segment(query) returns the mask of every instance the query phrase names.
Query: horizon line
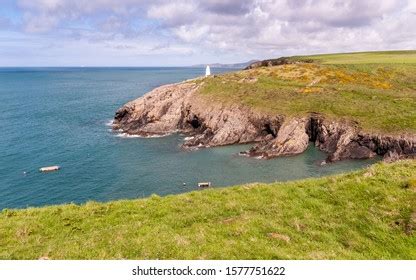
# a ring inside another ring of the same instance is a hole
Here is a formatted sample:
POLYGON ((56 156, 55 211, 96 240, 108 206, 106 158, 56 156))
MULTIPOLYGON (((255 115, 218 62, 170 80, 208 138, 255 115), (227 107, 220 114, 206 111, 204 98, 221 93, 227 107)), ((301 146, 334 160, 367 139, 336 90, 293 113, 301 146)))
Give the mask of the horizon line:
MULTIPOLYGON (((32 65, 24 66, 1 66, 0 64, 0 68, 198 68, 202 67, 202 65, 208 65, 212 68, 222 68, 220 67, 211 66, 215 64, 200 64, 200 65, 196 65, 178 66, 30 66, 32 65)), ((226 68, 239 68, 237 67, 223 67, 226 68)), ((226 65, 228 64, 223 64, 226 65)))

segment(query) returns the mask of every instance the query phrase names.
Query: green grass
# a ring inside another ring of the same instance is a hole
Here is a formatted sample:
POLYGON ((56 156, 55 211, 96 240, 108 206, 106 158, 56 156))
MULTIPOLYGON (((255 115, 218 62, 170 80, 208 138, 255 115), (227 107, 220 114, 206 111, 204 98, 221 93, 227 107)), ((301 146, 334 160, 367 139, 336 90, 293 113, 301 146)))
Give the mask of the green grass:
POLYGON ((302 116, 313 112, 317 112, 329 117, 348 119, 358 122, 364 130, 369 131, 387 133, 416 133, 416 51, 403 51, 401 52, 383 52, 325 55, 305 57, 294 57, 294 59, 311 58, 317 62, 311 63, 303 63, 252 69, 206 78, 199 81, 202 85, 200 91, 203 96, 215 102, 222 102, 230 104, 242 104, 257 110, 275 114, 281 114, 291 116, 302 116))
POLYGON ((63 259, 269 259, 416 259, 416 235, 415 230, 416 192, 414 188, 414 177, 416 173, 416 161, 403 161, 388 165, 381 163, 354 173, 323 178, 272 184, 253 184, 221 189, 213 189, 163 197, 153 196, 146 199, 120 201, 105 203, 90 202, 84 205, 66 205, 20 210, 3 210, 0 215, 0 259, 36 259, 40 258, 63 259))
POLYGON ((392 51, 370 52, 343 53, 333 54, 329 54, 306 56, 301 56, 298 58, 307 58, 312 59, 318 61, 323 64, 391 64, 389 63, 395 64, 399 63, 410 64, 416 64, 416 51, 410 50, 408 51, 392 51))

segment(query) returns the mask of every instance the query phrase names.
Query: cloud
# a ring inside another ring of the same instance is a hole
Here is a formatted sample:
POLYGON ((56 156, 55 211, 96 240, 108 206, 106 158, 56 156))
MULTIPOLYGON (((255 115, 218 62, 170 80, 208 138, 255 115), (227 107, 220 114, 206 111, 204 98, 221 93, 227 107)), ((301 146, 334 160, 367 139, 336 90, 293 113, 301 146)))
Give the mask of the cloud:
POLYGON ((177 2, 169 2, 165 4, 155 4, 149 7, 147 14, 150 18, 156 19, 160 20, 170 26, 179 26, 192 23, 196 18, 198 16, 197 9, 196 5, 192 2, 184 2, 181 1, 177 2))
POLYGON ((254 1, 227 0, 209 0, 207 1, 201 1, 200 6, 202 10, 207 12, 222 15, 243 15, 248 13, 254 5, 254 1))
POLYGON ((205 25, 199 26, 200 25, 194 26, 189 26, 183 25, 178 28, 174 28, 174 34, 183 41, 188 42, 196 42, 200 41, 203 37, 209 33, 209 27, 205 25))
MULTIPOLYGON (((192 54, 202 57, 232 59, 261 58, 283 55, 306 53, 385 49, 415 48, 416 40, 413 28, 416 24, 416 1, 410 0, 248 0, 207 0, 203 1, 193 0, 182 1, 176 0, 91 0, 87 1, 69 0, 16 0, 17 12, 20 16, 19 24, 21 33, 33 36, 38 36, 39 40, 64 41, 79 41, 99 47, 130 54, 140 49, 141 54, 146 51, 181 55, 192 54)), ((0 29, 10 25, 10 19, 2 19, 0 13, 0 29)))
POLYGON ((40 33, 48 31, 52 29, 57 25, 59 21, 58 17, 52 15, 46 14, 33 15, 28 13, 29 14, 25 14, 24 19, 26 23, 25 26, 25 31, 31 33, 40 33))
MULTIPOLYGON (((206 1, 191 2, 192 7, 189 11, 190 17, 186 17, 183 9, 171 8, 180 6, 176 3, 171 1, 167 4, 158 2, 158 11, 164 11, 162 16, 155 17, 155 13, 150 13, 148 17, 154 17, 161 21, 168 30, 184 43, 198 44, 204 47, 249 53, 268 50, 272 52, 290 53, 299 51, 308 52, 356 50, 363 49, 390 48, 387 42, 392 35, 385 32, 383 26, 388 17, 392 20, 391 24, 411 21, 401 14, 410 1, 381 0, 365 0, 361 1, 349 0, 340 1, 336 0, 325 1, 321 0, 261 1, 228 1, 208 0, 206 1)), ((406 38, 402 36, 403 40, 414 42, 415 38, 406 38)), ((399 29, 391 32, 401 33, 399 29)), ((402 46, 408 46, 404 41, 402 46)))
POLYGON ((264 3, 263 8, 269 10, 275 8, 279 8, 283 10, 284 18, 291 22, 309 22, 307 21, 319 22, 330 27, 356 27, 369 25, 370 23, 379 19, 387 13, 393 12, 404 5, 404 1, 388 0, 382 0, 384 1, 374 0, 359 1, 353 0, 346 0, 342 1, 338 0, 319 1, 313 0, 296 0, 294 1, 288 1, 286 6, 279 5, 280 2, 264 3))

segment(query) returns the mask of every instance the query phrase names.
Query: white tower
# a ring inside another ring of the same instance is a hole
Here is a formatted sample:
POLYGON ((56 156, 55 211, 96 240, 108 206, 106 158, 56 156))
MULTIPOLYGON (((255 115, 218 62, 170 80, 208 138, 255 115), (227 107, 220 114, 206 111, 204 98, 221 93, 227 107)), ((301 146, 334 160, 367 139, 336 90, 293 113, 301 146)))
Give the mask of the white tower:
POLYGON ((208 64, 206 67, 206 71, 205 75, 206 77, 211 75, 210 67, 208 64))

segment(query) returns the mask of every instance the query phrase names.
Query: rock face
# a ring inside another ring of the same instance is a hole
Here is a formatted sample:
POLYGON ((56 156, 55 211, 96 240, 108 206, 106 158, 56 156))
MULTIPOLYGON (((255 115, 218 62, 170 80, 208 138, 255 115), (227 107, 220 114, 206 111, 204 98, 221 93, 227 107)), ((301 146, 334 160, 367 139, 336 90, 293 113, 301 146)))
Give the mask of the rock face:
POLYGON ((251 148, 248 154, 252 156, 256 156, 264 158, 269 158, 278 156, 282 156, 298 154, 304 152, 308 146, 309 140, 309 136, 307 133, 307 128, 309 120, 305 118, 299 119, 291 119, 283 121, 278 132, 275 136, 271 135, 258 144, 251 148))
MULTIPOLYGON (((116 111, 113 128, 122 130, 127 133, 144 136, 165 135, 181 129, 190 129, 192 122, 186 123, 184 121, 187 106, 197 86, 190 84, 178 84, 176 85, 169 85, 160 87, 140 98, 128 103, 116 111)), ((198 125, 195 122, 195 127, 198 125)))
POLYGON ((359 130, 354 123, 342 121, 329 121, 319 117, 320 116, 312 116, 311 121, 310 134, 312 135, 311 140, 314 140, 316 146, 329 154, 328 161, 336 161, 349 158, 356 159, 361 159, 374 157, 377 154, 367 147, 368 146, 357 144, 356 138, 359 130))
POLYGON ((238 143, 247 143, 260 141, 272 131, 278 132, 276 127, 280 122, 280 118, 253 112, 246 108, 239 106, 227 106, 210 102, 197 94, 197 85, 193 83, 181 83, 157 88, 144 96, 126 104, 116 112, 113 128, 129 134, 134 134, 143 136, 164 135, 176 132, 183 132, 190 135, 184 143, 184 147, 226 145, 238 143))
POLYGON ((357 124, 341 120, 329 120, 318 114, 312 114, 306 117, 288 117, 257 112, 237 104, 227 105, 214 102, 198 94, 198 84, 190 82, 163 86, 155 89, 142 97, 128 103, 116 111, 113 129, 129 134, 146 136, 164 135, 179 132, 188 134, 183 146, 187 148, 216 146, 240 143, 256 143, 249 151, 243 153, 250 156, 265 158, 298 154, 305 151, 310 141, 314 142, 318 148, 328 153, 327 161, 336 161, 349 158, 356 159, 370 158, 380 154, 388 161, 394 160, 406 157, 416 157, 416 135, 393 136, 365 134, 360 131, 357 124))
POLYGON ((293 64, 301 62, 304 63, 309 63, 313 62, 312 60, 308 59, 303 59, 298 61, 292 58, 284 57, 279 57, 281 58, 273 59, 269 59, 261 61, 255 61, 243 69, 246 70, 262 67, 268 67, 281 65, 288 64, 293 64))

